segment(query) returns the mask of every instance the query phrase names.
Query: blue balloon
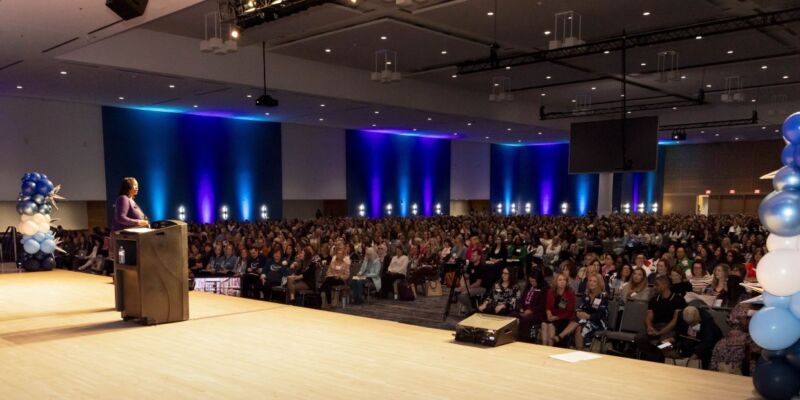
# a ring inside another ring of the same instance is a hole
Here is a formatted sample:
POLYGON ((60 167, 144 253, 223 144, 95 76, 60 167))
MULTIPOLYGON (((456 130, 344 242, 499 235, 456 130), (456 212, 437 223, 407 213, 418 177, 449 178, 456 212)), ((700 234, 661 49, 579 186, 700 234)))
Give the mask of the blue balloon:
POLYGON ((36 183, 31 181, 25 181, 21 186, 21 193, 25 196, 31 196, 36 193, 36 183))
POLYGON ((35 203, 40 206, 40 205, 44 204, 45 198, 46 197, 40 194, 36 194, 32 196, 31 200, 35 203))
POLYGON ((800 192, 794 191, 774 191, 763 199, 759 207, 759 217, 762 224, 771 232, 781 236, 794 236, 800 234, 800 192))
POLYGON ((41 232, 38 232, 30 237, 34 238, 33 239, 40 243, 47 239, 47 235, 45 233, 41 232))
POLYGON ((791 297, 789 296, 776 296, 769 293, 765 291, 762 295, 763 295, 764 305, 767 307, 785 308, 789 308, 791 297))
POLYGON ((787 356, 788 348, 787 349, 775 350, 770 350, 762 349, 760 361, 764 361, 774 359, 783 359, 787 356))
POLYGON ((46 185, 42 182, 38 182, 37 184, 36 191, 39 195, 45 196, 49 195, 49 190, 46 185))
POLYGON ((44 183, 48 190, 48 193, 52 191, 54 188, 54 184, 48 179, 46 179, 44 183))
POLYGON ((757 312, 752 318, 749 327, 750 333, 753 340, 761 347, 768 350, 778 350, 786 348, 790 346, 800 338, 800 319, 796 318, 789 310, 781 308, 769 307, 765 307, 757 312))
POLYGON ((35 240, 31 238, 24 243, 23 246, 24 249, 27 254, 35 254, 40 251, 40 243, 35 240))
POLYGON ((792 368, 786 361, 780 360, 769 360, 757 365, 753 377, 753 382, 756 389, 760 395, 769 400, 789 400, 800 391, 800 373, 792 368))
POLYGON ((23 268, 27 271, 35 271, 39 270, 40 266, 40 261, 34 258, 30 258, 25 260, 24 260, 22 264, 23 268))
POLYGON ((798 292, 791 296, 791 298, 789 308, 796 318, 800 319, 800 292, 798 292))
POLYGON ((30 173, 25 173, 21 179, 22 182, 26 181, 31 180, 32 176, 32 173, 28 172, 30 173))
POLYGON ((42 214, 49 215, 52 211, 52 206, 47 204, 43 204, 38 207, 38 212, 42 214))
POLYGON ((787 117, 783 124, 783 137, 792 144, 796 144, 800 143, 800 112, 797 112, 787 117))
POLYGON ((53 239, 47 239, 42 242, 40 246, 40 250, 44 253, 48 254, 52 254, 55 251, 56 245, 53 239))
POLYGON ((37 181, 39 181, 41 178, 41 174, 40 174, 36 172, 32 172, 31 175, 32 180, 37 181))
POLYGON ((796 146, 791 144, 787 144, 782 151, 781 156, 781 160, 784 165, 798 166, 797 165, 795 156, 796 146))
POLYGON ((27 215, 31 215, 35 214, 38 210, 38 206, 32 201, 24 201, 20 204, 22 208, 18 208, 18 211, 21 211, 21 214, 27 215))
POLYGON ((795 343, 787 349, 785 351, 785 357, 788 362, 795 368, 800 372, 800 339, 795 343))
POLYGON ((773 186, 776 191, 791 190, 800 190, 800 169, 793 166, 784 166, 778 171, 773 179, 773 186))

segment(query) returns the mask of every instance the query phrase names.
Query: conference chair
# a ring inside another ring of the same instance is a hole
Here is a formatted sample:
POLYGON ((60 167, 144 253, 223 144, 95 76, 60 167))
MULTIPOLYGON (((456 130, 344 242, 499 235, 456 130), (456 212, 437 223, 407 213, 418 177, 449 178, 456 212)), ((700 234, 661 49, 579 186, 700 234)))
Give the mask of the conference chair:
POLYGON ((605 353, 608 341, 630 345, 634 345, 637 337, 644 335, 646 331, 645 326, 645 321, 648 308, 648 303, 641 301, 628 301, 625 305, 621 318, 620 325, 618 330, 608 331, 603 335, 601 342, 601 353, 605 353))
MULTIPOLYGON (((596 333, 592 340, 592 344, 591 348, 593 349, 597 341, 602 341, 606 334, 611 331, 612 332, 617 330, 617 323, 619 318, 620 312, 620 302, 617 300, 610 300, 608 304, 608 314, 607 329, 596 333)), ((601 344, 600 351, 602 354, 603 350, 603 344, 601 344)))

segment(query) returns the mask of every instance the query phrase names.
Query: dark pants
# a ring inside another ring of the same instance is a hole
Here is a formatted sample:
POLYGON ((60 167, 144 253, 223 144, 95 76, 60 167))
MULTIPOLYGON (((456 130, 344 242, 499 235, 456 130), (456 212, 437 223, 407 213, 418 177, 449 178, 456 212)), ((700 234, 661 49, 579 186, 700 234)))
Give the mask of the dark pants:
POLYGON ((366 285, 368 281, 367 279, 352 279, 350 282, 350 286, 351 290, 352 300, 354 304, 358 304, 363 303, 364 299, 364 293, 366 289, 366 285))
POLYGON ((261 283, 260 278, 257 274, 251 274, 249 273, 242 276, 240 281, 242 297, 248 298, 252 298, 257 299, 262 291, 262 287, 261 283))
POLYGON ((526 316, 523 312, 519 317, 519 324, 518 337, 520 341, 528 342, 532 342, 534 338, 531 334, 532 329, 534 329, 538 332, 540 326, 542 322, 540 318, 533 316, 535 315, 526 316))
POLYGON ((384 297, 388 295, 390 292, 394 293, 394 282, 401 279, 405 279, 405 275, 389 272, 387 272, 381 284, 384 297))
POLYGON ((324 296, 326 296, 328 304, 330 305, 332 300, 332 288, 337 286, 341 286, 345 285, 344 281, 338 278, 334 277, 326 277, 322 285, 321 284, 320 290, 324 296))
MULTIPOLYGON (((281 286, 281 282, 272 282, 268 281, 263 284, 261 291, 265 300, 269 301, 273 300, 273 296, 283 296, 287 292, 281 292, 277 291, 273 294, 272 288, 275 286, 281 286)), ((279 302, 285 302, 285 298, 278 300, 282 300, 279 302)))

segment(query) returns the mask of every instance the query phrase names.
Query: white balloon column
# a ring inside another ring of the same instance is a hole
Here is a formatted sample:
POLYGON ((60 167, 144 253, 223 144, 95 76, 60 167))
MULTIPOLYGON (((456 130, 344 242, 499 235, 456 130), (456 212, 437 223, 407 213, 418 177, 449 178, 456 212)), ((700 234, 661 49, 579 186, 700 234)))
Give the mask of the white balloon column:
POLYGON ((752 339, 764 349, 762 357, 757 363, 753 379, 757 391, 767 399, 790 399, 800 392, 800 111, 788 117, 783 124, 783 137, 788 142, 781 155, 783 166, 773 180, 774 191, 764 198, 759 209, 760 222, 770 231, 767 241, 768 252, 757 265, 757 278, 763 289, 764 307, 753 316, 749 328, 752 339))
POLYGON ((46 175, 35 172, 25 173, 22 179, 22 183, 17 205, 17 210, 20 215, 21 220, 17 227, 17 231, 23 235, 21 240, 25 253, 21 266, 27 271, 50 270, 55 267, 55 259, 53 254, 56 250, 64 251, 57 247, 61 240, 55 238, 54 234, 50 229, 52 208, 56 208, 56 199, 64 199, 58 195, 61 186, 54 186, 46 175))

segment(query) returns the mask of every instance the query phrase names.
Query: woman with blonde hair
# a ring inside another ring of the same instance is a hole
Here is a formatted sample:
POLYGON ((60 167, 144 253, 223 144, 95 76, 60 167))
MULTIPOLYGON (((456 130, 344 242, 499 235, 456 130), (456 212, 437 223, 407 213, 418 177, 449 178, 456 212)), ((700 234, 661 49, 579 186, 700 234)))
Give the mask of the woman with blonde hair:
POLYGON ((584 346, 590 346, 596 332, 606 329, 608 317, 608 300, 605 290, 604 282, 597 273, 587 278, 587 287, 585 295, 582 298, 580 304, 576 310, 574 318, 564 330, 554 338, 556 343, 564 339, 573 332, 575 333, 575 346, 577 350, 582 350, 584 346))

